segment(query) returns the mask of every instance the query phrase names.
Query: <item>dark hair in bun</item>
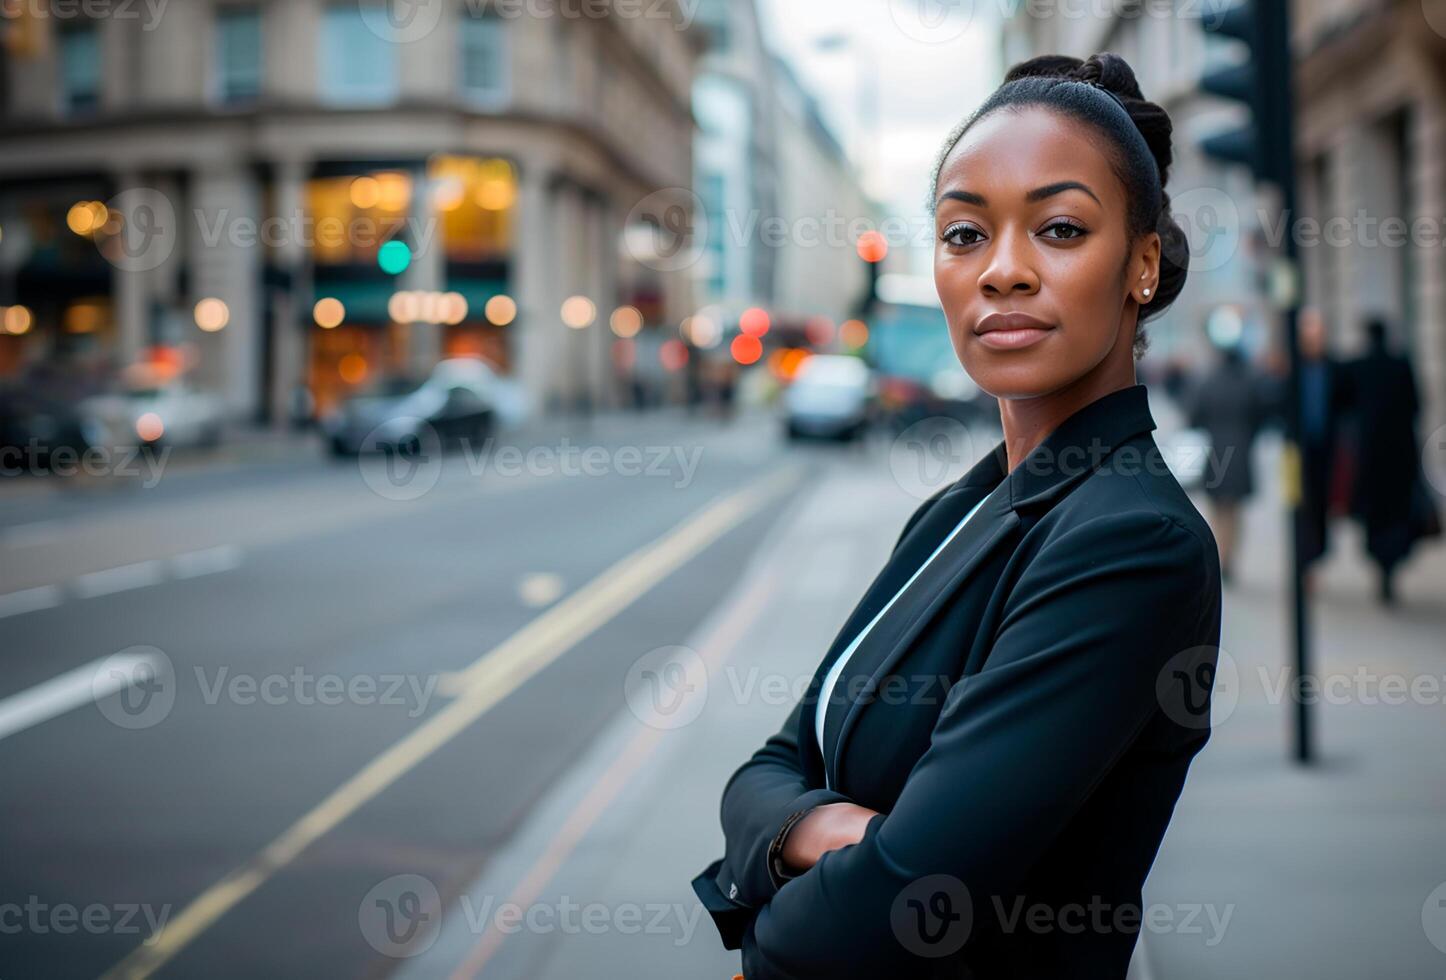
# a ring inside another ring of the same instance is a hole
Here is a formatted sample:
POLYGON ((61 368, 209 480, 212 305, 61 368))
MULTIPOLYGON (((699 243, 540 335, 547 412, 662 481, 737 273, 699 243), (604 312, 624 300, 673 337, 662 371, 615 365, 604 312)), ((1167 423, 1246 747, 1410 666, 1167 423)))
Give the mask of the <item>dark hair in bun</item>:
POLYGON ((1116 54, 1100 53, 1083 60, 1061 55, 1044 55, 1021 62, 1009 69, 1001 86, 967 119, 950 133, 936 161, 931 182, 930 208, 937 197, 938 181, 944 160, 963 135, 979 120, 1000 109, 1040 105, 1088 124, 1108 139, 1115 171, 1126 188, 1129 209, 1127 227, 1132 239, 1154 230, 1161 238, 1160 280, 1156 292, 1142 309, 1134 349, 1138 357, 1147 347, 1143 324, 1163 313, 1177 297, 1185 284, 1189 247, 1183 231, 1170 213, 1170 199, 1164 188, 1173 158, 1171 143, 1172 125, 1166 110, 1143 97, 1131 66, 1116 54))

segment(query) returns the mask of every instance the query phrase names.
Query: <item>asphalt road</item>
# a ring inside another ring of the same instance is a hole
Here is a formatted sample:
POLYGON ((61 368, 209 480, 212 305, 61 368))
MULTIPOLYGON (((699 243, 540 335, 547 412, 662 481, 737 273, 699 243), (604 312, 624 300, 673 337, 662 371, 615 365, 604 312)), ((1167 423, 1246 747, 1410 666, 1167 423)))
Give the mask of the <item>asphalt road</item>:
POLYGON ((481 454, 474 449, 409 472, 305 457, 288 464, 179 466, 154 485, 110 493, 20 492, 0 515, 0 827, 0 977, 384 976, 397 966, 357 924, 369 889, 398 871, 424 873, 447 897, 465 888, 528 819, 531 807, 624 704, 627 669, 648 651, 682 641, 735 581, 785 503, 836 455, 827 449, 787 452, 766 420, 723 424, 661 417, 481 454), (160 943, 146 940, 164 920, 160 943))

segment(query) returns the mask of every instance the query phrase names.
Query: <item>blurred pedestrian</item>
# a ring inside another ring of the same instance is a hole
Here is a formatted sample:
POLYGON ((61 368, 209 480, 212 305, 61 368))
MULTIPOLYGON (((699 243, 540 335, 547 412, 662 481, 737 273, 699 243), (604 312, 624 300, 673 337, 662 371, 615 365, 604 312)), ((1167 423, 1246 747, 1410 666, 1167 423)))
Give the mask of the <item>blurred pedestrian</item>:
POLYGON ((1298 517, 1297 547, 1301 564, 1307 567, 1323 556, 1328 549, 1331 494, 1337 472, 1341 420, 1353 400, 1349 371, 1344 364, 1329 354, 1325 321, 1318 310, 1306 307, 1299 315, 1298 338, 1301 357, 1299 437, 1301 502, 1298 517))
POLYGON ((1205 431, 1209 436, 1211 465, 1204 488, 1209 504, 1208 517, 1218 545, 1223 580, 1229 582, 1232 578, 1242 505, 1255 491, 1252 457, 1254 441, 1270 410, 1263 380, 1251 366, 1238 344, 1221 349, 1219 362, 1204 374, 1184 399, 1189 426, 1205 431))
POLYGON ((1420 478, 1419 453, 1416 435, 1416 419, 1420 406, 1417 386, 1409 360, 1389 350, 1387 324, 1379 318, 1367 322, 1367 352, 1350 365, 1360 434, 1352 512, 1365 526, 1367 550, 1380 569, 1379 598, 1387 606, 1395 602, 1394 573, 1400 562, 1410 554, 1420 530, 1413 522, 1413 504, 1420 478))

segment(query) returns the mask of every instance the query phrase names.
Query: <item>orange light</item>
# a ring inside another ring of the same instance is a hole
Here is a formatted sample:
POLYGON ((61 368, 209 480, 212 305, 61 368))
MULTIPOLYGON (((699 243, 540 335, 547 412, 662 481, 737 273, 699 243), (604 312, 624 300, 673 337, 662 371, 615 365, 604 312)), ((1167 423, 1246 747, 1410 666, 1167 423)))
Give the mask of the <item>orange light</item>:
POLYGON ((767 333, 771 325, 768 313, 763 309, 755 307, 746 310, 741 314, 739 323, 740 329, 745 335, 760 338, 767 333))
POLYGON ((343 381, 353 385, 361 383, 367 376, 368 366, 364 357, 356 353, 349 353, 342 357, 338 365, 338 372, 343 381))
POLYGON ((163 436, 165 429, 163 421, 157 413, 149 412, 138 417, 135 425, 136 433, 141 440, 148 443, 157 441, 163 436))
POLYGON ((484 313, 488 321, 499 326, 505 326, 513 322, 517 315, 517 304, 511 297, 499 294, 492 297, 488 300, 484 308, 484 313))
POLYGON ((855 319, 844 322, 840 328, 839 335, 844 345, 852 349, 861 348, 868 342, 869 331, 865 322, 855 319))
POLYGON ((314 319, 318 326, 324 329, 332 329, 338 326, 344 321, 346 313, 345 308, 341 301, 332 297, 326 297, 316 302, 313 311, 314 319))
POLYGON ((462 323, 467 317, 469 310, 469 305, 464 296, 456 292, 449 292, 441 296, 440 305, 440 319, 443 324, 455 326, 462 323))
POLYGON ((757 337, 747 334, 741 334, 734 338, 730 345, 730 353, 737 362, 742 365, 750 365, 755 363, 762 357, 762 343, 757 337))
POLYGON ((382 189, 380 184, 375 178, 368 176, 361 176, 352 181, 349 190, 349 195, 352 203, 357 209, 368 210, 377 206, 382 196, 382 189))
POLYGON ((96 220, 96 214, 92 207, 94 202, 81 201, 75 204, 70 208, 67 214, 67 225, 72 232, 80 236, 88 236, 95 230, 96 220))
POLYGON ((614 310, 610 318, 610 325, 613 332, 620 338, 630 338, 636 336, 642 328, 643 318, 639 310, 631 306, 624 306, 614 310))
POLYGON ((888 243, 884 236, 879 231, 868 231, 860 235, 857 245, 857 252, 860 258, 869 263, 879 263, 888 255, 888 243))
POLYGON ((411 200, 412 181, 406 174, 393 172, 377 174, 375 179, 379 189, 377 206, 386 211, 399 212, 406 210, 411 200))
POLYGON ((412 291, 404 291, 393 294, 388 303, 388 314, 395 323, 411 323, 417 321, 420 317, 420 295, 412 291))
POLYGON ((795 377, 800 366, 812 354, 800 348, 783 348, 773 352, 768 359, 768 366, 777 378, 785 382, 791 381, 795 377))
POLYGON ((596 318, 596 305, 589 299, 581 295, 569 297, 561 306, 561 318, 565 325, 573 329, 582 329, 592 324, 596 318))
POLYGON ((220 331, 228 325, 230 316, 229 308, 225 302, 218 298, 211 297, 200 300, 194 308, 193 314, 195 323, 201 331, 213 333, 220 331))
POLYGON ((22 335, 28 332, 33 324, 33 315, 29 309, 22 305, 16 305, 4 310, 3 323, 5 331, 13 335, 22 335))

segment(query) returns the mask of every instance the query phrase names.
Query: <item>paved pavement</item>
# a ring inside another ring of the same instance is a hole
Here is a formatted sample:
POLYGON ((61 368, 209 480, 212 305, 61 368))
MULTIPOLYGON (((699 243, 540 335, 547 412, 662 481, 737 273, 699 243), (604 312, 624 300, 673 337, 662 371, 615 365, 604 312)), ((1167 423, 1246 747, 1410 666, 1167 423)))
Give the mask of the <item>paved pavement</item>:
MULTIPOLYGON (((1375 604, 1373 570, 1363 561, 1359 531, 1351 522, 1338 522, 1332 555, 1323 567, 1311 617, 1321 701, 1313 709, 1319 762, 1305 769, 1290 761, 1293 702, 1283 693, 1284 665, 1294 659, 1286 607, 1285 533, 1272 484, 1246 515, 1240 581, 1226 591, 1223 647, 1235 664, 1235 697, 1217 695, 1213 739, 1196 761, 1147 888, 1146 902, 1159 910, 1161 931, 1146 938, 1153 975, 1175 980, 1229 977, 1309 977, 1315 980, 1414 980, 1446 976, 1446 771, 1446 548, 1421 549, 1400 577, 1401 606, 1390 613, 1375 604)), ((1276 472, 1273 444, 1260 445, 1260 472, 1270 481, 1276 472)))

